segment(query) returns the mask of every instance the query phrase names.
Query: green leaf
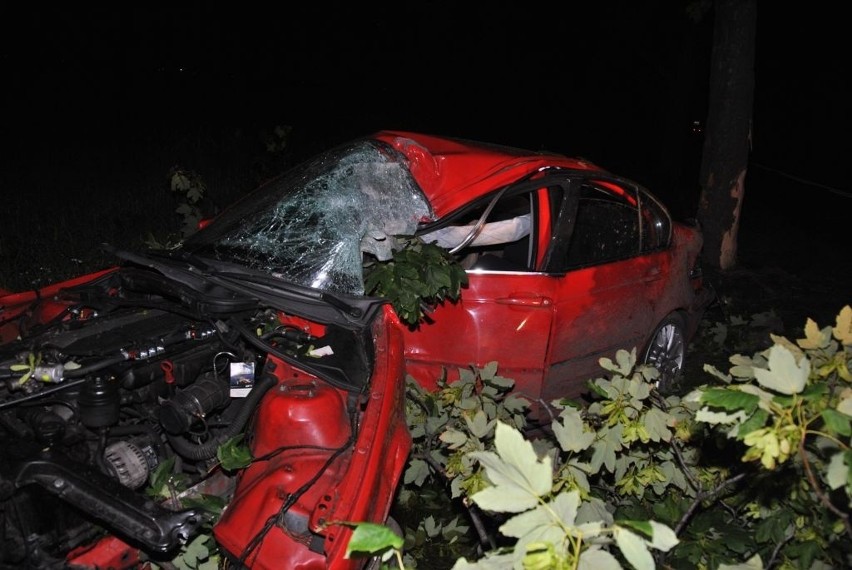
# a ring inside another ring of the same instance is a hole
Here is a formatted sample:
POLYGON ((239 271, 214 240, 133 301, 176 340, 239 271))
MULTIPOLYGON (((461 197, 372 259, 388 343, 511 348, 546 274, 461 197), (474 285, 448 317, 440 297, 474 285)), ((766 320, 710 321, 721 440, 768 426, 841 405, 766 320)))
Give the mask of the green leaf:
POLYGON ((756 554, 743 563, 735 564, 727 564, 723 563, 718 566, 718 570, 763 570, 764 568, 760 555, 756 554))
POLYGON ((700 401, 712 406, 728 410, 742 410, 750 414, 758 405, 760 400, 758 396, 752 394, 748 394, 732 388, 712 388, 701 391, 700 401))
POLYGON ((832 409, 822 409, 821 415, 826 427, 831 433, 846 436, 852 435, 852 417, 832 409))
POLYGON ((765 387, 787 395, 798 394, 803 390, 810 373, 810 361, 805 357, 797 364, 794 354, 787 348, 776 343, 769 350, 768 369, 755 368, 754 372, 758 383, 765 387))
POLYGON ((636 350, 634 349, 629 352, 622 349, 616 352, 616 360, 619 366, 619 370, 625 377, 629 375, 635 366, 636 360, 636 350))
POLYGON ((606 370, 617 373, 625 377, 631 373, 636 362, 635 349, 631 352, 629 352, 623 349, 619 349, 616 353, 616 362, 614 362, 608 357, 599 358, 599 365, 606 370))
POLYGON ((595 546, 582 552, 579 558, 578 570, 622 570, 622 566, 613 555, 597 546, 595 546))
POLYGON ((638 535, 623 527, 616 525, 613 529, 616 543, 622 554, 636 570, 654 570, 655 564, 646 542, 638 535))
POLYGON ((785 538, 787 530, 793 522, 794 517, 793 513, 786 511, 776 511, 775 513, 759 521, 755 528, 755 540, 759 543, 765 543, 776 544, 782 542, 785 538))
POLYGON ((189 188, 190 185, 190 181, 187 175, 182 171, 176 171, 172 174, 171 181, 171 191, 180 191, 182 192, 189 188))
POLYGON ((811 568, 812 563, 819 556, 821 548, 817 541, 812 540, 792 543, 786 550, 784 554, 791 558, 798 559, 798 565, 802 568, 811 568))
POLYGON ((488 452, 472 452, 470 456, 476 459, 484 466, 486 475, 493 485, 473 495, 471 499, 484 509, 500 512, 520 512, 535 507, 541 498, 549 494, 552 486, 552 469, 550 456, 546 456, 539 460, 530 442, 526 441, 518 430, 502 422, 498 422, 495 431, 495 447, 498 453, 488 452))
POLYGON ((228 471, 232 471, 243 468, 249 465, 252 460, 252 456, 248 447, 241 444, 243 438, 243 434, 238 434, 225 442, 217 448, 217 457, 224 470, 228 471))
POLYGON ((218 559, 214 559, 209 566, 201 566, 206 562, 211 559, 211 553, 207 545, 208 536, 202 534, 196 536, 192 541, 182 547, 180 553, 171 562, 178 570, 196 570, 205 567, 214 568, 218 567, 218 559))
POLYGON ((482 439, 489 433, 491 425, 486 414, 481 410, 477 410, 474 414, 472 418, 469 415, 465 414, 464 418, 470 432, 477 438, 482 439))
POLYGON ((480 369, 480 376, 484 379, 490 379, 497 375, 496 374, 498 369, 498 364, 496 361, 492 361, 485 364, 485 366, 480 369))
POLYGON ((217 517, 221 514, 228 502, 222 497, 215 495, 201 494, 203 495, 193 495, 182 498, 181 501, 182 506, 186 508, 199 508, 204 510, 208 513, 217 517))
POLYGON ((650 524, 653 530, 652 535, 651 547, 662 551, 667 552, 679 543, 677 536, 671 528, 661 523, 654 521, 650 521, 650 524))
POLYGON ((574 408, 566 408, 561 412, 558 420, 553 422, 552 428, 560 446, 564 451, 574 452, 578 452, 587 448, 594 442, 596 435, 593 431, 587 431, 579 411, 574 408))
POLYGON ((450 299, 454 301, 459 298, 461 287, 467 284, 466 274, 455 258, 446 250, 433 244, 424 244, 420 238, 411 236, 396 236, 401 248, 395 249, 391 260, 376 263, 369 266, 364 278, 366 294, 388 298, 401 320, 411 326, 416 326, 425 315, 424 306, 434 306, 450 299))
POLYGON ((590 468, 592 472, 598 472, 603 464, 610 473, 615 471, 616 458, 622 447, 622 424, 616 424, 610 428, 604 427, 599 430, 599 438, 593 446, 593 455, 590 461, 590 468))
MULTIPOLYGON (((518 538, 514 552, 521 553, 527 552, 530 547, 542 543, 551 544, 556 552, 562 553, 567 551, 570 547, 566 530, 573 527, 581 497, 576 490, 559 494, 553 501, 547 504, 540 504, 536 508, 517 515, 510 519, 498 528, 503 535, 518 538)), ((575 534, 580 534, 588 539, 599 534, 601 525, 597 524, 595 532, 591 526, 587 529, 577 529, 575 534)))
POLYGON ((653 528, 649 521, 639 520, 628 520, 622 519, 618 520, 617 524, 625 527, 629 527, 642 533, 650 539, 653 535, 653 528))
POLYGON ((844 461, 844 454, 839 452, 833 455, 830 459, 826 475, 826 482, 833 491, 846 485, 849 478, 849 467, 844 461))
POLYGON ((451 428, 450 427, 439 435, 439 440, 446 444, 451 449, 457 449, 463 446, 468 441, 468 437, 464 432, 451 428))
POLYGON ((762 409, 759 409, 747 419, 741 422, 736 432, 731 435, 747 434, 760 428, 764 427, 770 416, 770 414, 762 409))
POLYGON ((658 408, 652 407, 647 410, 642 417, 643 423, 651 441, 659 442, 660 441, 665 441, 667 442, 671 440, 671 431, 668 426, 671 416, 658 408))
POLYGON ((146 491, 148 495, 153 497, 164 496, 168 496, 168 491, 167 487, 173 471, 175 462, 175 457, 171 457, 161 462, 150 475, 150 483, 149 487, 146 491))
POLYGON ((412 458, 409 463, 404 475, 404 484, 406 485, 413 484, 421 487, 430 473, 430 472, 427 462, 421 459, 416 458, 412 458))
POLYGON ((196 203, 200 201, 203 197, 204 193, 204 188, 199 186, 193 186, 187 190, 186 196, 190 203, 196 203))
POLYGON ((405 540, 386 526, 373 523, 361 522, 363 523, 343 523, 354 528, 354 530, 347 546, 344 558, 348 559, 352 553, 358 552, 375 554, 390 549, 401 549, 405 540))

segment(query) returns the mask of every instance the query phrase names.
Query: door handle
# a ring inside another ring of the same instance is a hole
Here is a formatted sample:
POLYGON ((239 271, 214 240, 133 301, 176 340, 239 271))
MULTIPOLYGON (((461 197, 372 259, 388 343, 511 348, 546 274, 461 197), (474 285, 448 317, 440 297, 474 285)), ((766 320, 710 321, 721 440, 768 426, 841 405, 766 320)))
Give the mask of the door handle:
POLYGON ((507 297, 497 298, 495 303, 507 305, 543 307, 552 305, 552 299, 551 298, 535 294, 514 294, 507 297))

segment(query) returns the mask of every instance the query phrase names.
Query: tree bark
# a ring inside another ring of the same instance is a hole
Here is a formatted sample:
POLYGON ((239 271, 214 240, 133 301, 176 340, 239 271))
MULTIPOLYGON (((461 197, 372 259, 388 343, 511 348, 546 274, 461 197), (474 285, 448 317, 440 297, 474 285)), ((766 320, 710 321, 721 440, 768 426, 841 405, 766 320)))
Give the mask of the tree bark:
POLYGON ((754 86, 755 33, 756 25, 756 0, 716 0, 707 121, 699 180, 701 192, 697 217, 703 229, 705 238, 703 260, 709 266, 724 271, 735 268, 737 260, 737 236, 750 148, 754 86))

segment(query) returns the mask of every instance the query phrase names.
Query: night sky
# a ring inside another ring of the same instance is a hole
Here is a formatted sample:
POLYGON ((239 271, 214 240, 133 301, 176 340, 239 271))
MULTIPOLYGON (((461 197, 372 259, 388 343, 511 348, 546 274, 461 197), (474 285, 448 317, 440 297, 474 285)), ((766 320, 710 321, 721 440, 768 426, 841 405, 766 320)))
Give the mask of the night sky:
MULTIPOLYGON (((381 129, 410 129, 585 156, 615 172, 635 179, 664 195, 674 196, 674 182, 696 189, 701 137, 683 137, 680 179, 661 169, 662 144, 676 102, 684 108, 673 128, 689 132, 693 121, 705 121, 712 15, 695 24, 684 18, 683 2, 610 0, 583 4, 566 3, 558 15, 541 3, 515 2, 463 3, 427 1, 415 3, 319 3, 290 10, 286 4, 274 10, 198 2, 110 6, 79 4, 20 8, 3 17, 0 60, 3 70, 5 156, 0 189, 5 199, 28 201, 30 192, 58 192, 64 197, 85 193, 75 183, 94 167, 120 181, 134 171, 133 159, 188 132, 248 132, 277 125, 293 125, 293 151, 304 156, 333 143, 381 129)), ((759 2, 752 171, 761 170, 761 187, 795 177, 810 200, 836 191, 852 193, 845 175, 849 145, 848 46, 838 13, 809 6, 806 13, 775 2, 759 2)))

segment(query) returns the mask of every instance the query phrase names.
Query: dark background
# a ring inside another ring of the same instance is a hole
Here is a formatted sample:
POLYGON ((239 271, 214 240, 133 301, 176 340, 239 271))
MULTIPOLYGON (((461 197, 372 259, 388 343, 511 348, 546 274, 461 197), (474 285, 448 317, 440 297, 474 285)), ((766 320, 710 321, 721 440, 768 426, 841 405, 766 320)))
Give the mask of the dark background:
MULTIPOLYGON (((168 192, 168 168, 178 165, 201 173, 216 209, 269 174, 332 144, 381 129, 418 130, 582 156, 650 187, 680 219, 694 215, 698 197, 701 131, 705 119, 713 21, 712 10, 696 20, 688 18, 685 1, 609 1, 553 5, 525 2, 316 3, 272 10, 197 2, 16 8, 2 17, 3 153, 0 186, 6 221, 0 228, 0 287, 15 279, 9 272, 77 243, 127 239, 119 231, 157 221, 174 207, 168 192), (264 162, 263 136, 278 124, 292 126, 285 161, 264 162), (86 231, 73 228, 75 219, 88 225, 86 231)), ((778 2, 758 2, 753 142, 740 235, 742 261, 753 266, 782 264, 793 273, 813 272, 830 263, 848 272, 849 251, 839 243, 849 226, 850 187, 845 175, 849 152, 848 47, 841 17, 826 3, 794 9, 778 2), (833 249, 833 256, 812 256, 816 249, 833 249)), ((63 253, 65 259, 84 257, 77 251, 63 253)))

